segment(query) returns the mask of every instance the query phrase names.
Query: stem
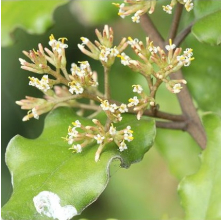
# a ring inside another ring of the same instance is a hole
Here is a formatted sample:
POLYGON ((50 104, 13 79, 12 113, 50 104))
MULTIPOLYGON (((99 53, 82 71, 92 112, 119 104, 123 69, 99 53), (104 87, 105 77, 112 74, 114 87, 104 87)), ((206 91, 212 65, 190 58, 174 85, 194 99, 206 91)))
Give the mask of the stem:
POLYGON ((104 85, 105 95, 105 99, 108 100, 110 99, 110 93, 109 78, 109 72, 110 68, 106 67, 104 67, 104 85))
POLYGON ((62 68, 62 71, 65 77, 69 82, 70 80, 69 75, 66 69, 67 68, 62 68))
POLYGON ((153 82, 151 78, 152 77, 148 75, 146 76, 145 74, 144 78, 145 77, 148 84, 149 90, 151 94, 151 90, 153 86, 153 82))
POLYGON ((77 107, 78 109, 78 107, 82 109, 93 110, 97 111, 101 108, 99 106, 95 105, 90 105, 78 103, 75 107, 77 107))
POLYGON ((163 119, 174 121, 178 121, 182 122, 186 120, 187 118, 183 115, 177 115, 164 112, 160 111, 152 112, 151 110, 147 110, 145 111, 144 111, 143 115, 149 116, 152 117, 163 119))
POLYGON ((67 96, 62 98, 56 99, 55 103, 58 104, 56 103, 65 102, 71 100, 83 98, 83 97, 82 93, 81 95, 75 95, 67 96))
POLYGON ((187 129, 187 122, 168 122, 156 121, 156 127, 159 128, 171 129, 176 130, 181 130, 186 131, 187 129))
POLYGON ((58 80, 60 81, 58 82, 65 84, 67 87, 68 85, 68 80, 65 78, 60 74, 60 70, 58 69, 55 71, 51 69, 52 70, 48 73, 50 74, 56 78, 58 80))
POLYGON ((169 34, 169 39, 172 39, 172 41, 175 37, 176 36, 180 21, 182 13, 183 7, 183 5, 178 3, 176 9, 175 14, 173 18, 173 20, 169 34))
POLYGON ((194 22, 193 22, 187 26, 174 40, 174 44, 178 47, 186 37, 191 31, 192 25, 193 27, 194 22))
POLYGON ((159 86, 161 85, 162 81, 163 80, 158 79, 157 80, 153 87, 152 88, 152 92, 151 90, 150 96, 155 99, 156 92, 159 86))
MULTIPOLYGON (((200 119, 197 113, 196 109, 194 105, 190 94, 185 84, 183 84, 183 88, 181 92, 177 94, 180 105, 184 116, 190 120, 190 124, 189 122, 188 125, 187 130, 190 134, 195 140, 199 145, 200 147, 204 149, 206 147, 206 143, 207 141, 205 131, 200 119)), ((170 74, 170 78, 174 80, 180 79, 184 78, 183 77, 181 70, 180 70, 175 73, 170 74)))
POLYGON ((140 19, 142 28, 151 39, 154 39, 154 43, 155 41, 157 45, 158 44, 161 47, 163 47, 164 43, 164 39, 163 38, 156 28, 151 20, 147 14, 143 14, 145 15, 142 15, 140 19))

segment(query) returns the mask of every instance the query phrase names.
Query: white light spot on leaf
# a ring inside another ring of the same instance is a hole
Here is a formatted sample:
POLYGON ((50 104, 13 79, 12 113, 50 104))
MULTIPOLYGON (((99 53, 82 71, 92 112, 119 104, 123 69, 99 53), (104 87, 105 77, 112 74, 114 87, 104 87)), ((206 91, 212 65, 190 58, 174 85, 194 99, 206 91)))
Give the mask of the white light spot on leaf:
POLYGON ((68 220, 72 218, 73 216, 77 215, 77 211, 75 207, 70 205, 67 205, 63 207, 61 207, 60 203, 60 199, 58 195, 52 192, 48 191, 43 191, 33 198, 34 205, 38 213, 45 215, 54 219, 63 220, 68 220))

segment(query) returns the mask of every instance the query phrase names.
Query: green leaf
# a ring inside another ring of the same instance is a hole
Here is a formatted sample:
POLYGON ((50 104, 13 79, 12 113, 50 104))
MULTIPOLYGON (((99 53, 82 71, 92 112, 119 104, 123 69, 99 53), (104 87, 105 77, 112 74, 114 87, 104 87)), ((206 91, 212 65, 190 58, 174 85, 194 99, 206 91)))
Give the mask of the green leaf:
POLYGON ((201 159, 202 163, 199 171, 195 174, 187 177, 180 183, 179 188, 179 193, 181 197, 182 204, 186 212, 186 219, 194 220, 215 219, 221 219, 221 155, 221 117, 217 115, 213 114, 208 114, 203 117, 203 121, 206 129, 208 141, 206 150, 202 154, 201 159))
POLYGON ((53 19, 52 15, 55 8, 67 2, 67 0, 63 0, 43 1, 44 0, 32 1, 19 0, 17 1, 2 1, 1 4, 2 31, 2 46, 6 46, 11 45, 13 41, 10 36, 14 30, 14 29, 19 27, 27 30, 28 33, 35 34, 40 34, 44 33, 46 29, 52 25, 53 19))
MULTIPOLYGON (((83 0, 79 1, 74 1, 70 4, 70 8, 74 15, 75 14, 79 18, 79 22, 80 22, 86 26, 91 26, 100 25, 105 23, 110 22, 111 19, 115 19, 118 18, 118 8, 115 6, 113 6, 111 1, 96 1, 83 0)), ((119 0, 115 1, 113 2, 119 2, 119 0)))
POLYGON ((159 151, 165 160, 169 167, 170 171, 176 178, 180 180, 187 175, 193 174, 194 173, 198 170, 200 163, 199 157, 198 156, 201 151, 200 147, 197 144, 189 134, 181 131, 175 131, 162 129, 158 129, 157 131, 156 142, 156 147, 159 151))
MULTIPOLYGON (((61 206, 72 209, 76 208, 78 215, 89 205, 96 200, 105 188, 109 179, 109 167, 111 162, 115 159, 121 159, 121 167, 129 167, 132 163, 140 161, 152 145, 155 135, 155 124, 154 120, 147 118, 137 121, 136 117, 132 115, 124 115, 123 120, 117 127, 118 130, 123 129, 129 124, 134 131, 134 140, 128 144, 128 151, 120 152, 115 144, 110 144, 105 147, 100 159, 97 163, 93 160, 97 149, 97 144, 86 147, 81 154, 75 154, 68 150, 70 146, 60 138, 67 136, 67 129, 71 122, 79 119, 83 125, 91 125, 91 120, 76 116, 72 110, 68 108, 59 108, 50 113, 46 118, 46 122, 44 130, 41 136, 34 140, 27 139, 17 136, 12 139, 8 146, 6 154, 6 161, 12 176, 12 181, 14 190, 11 198, 7 204, 2 208, 2 215, 3 219, 48 219, 45 215, 41 216, 36 210, 32 199, 44 191, 56 193, 61 200, 61 206)), ((99 116, 100 120, 103 117, 103 116, 99 116)), ((65 220, 70 218, 61 218, 65 220)))
POLYGON ((213 13, 221 9, 221 1, 213 0, 204 0, 206 1, 198 0, 194 0, 194 7, 193 9, 195 18, 198 19, 213 13))
POLYGON ((192 32, 197 39, 198 41, 208 43, 212 45, 219 45, 221 42, 221 25, 219 24, 221 20, 221 10, 218 11, 213 13, 205 17, 204 17, 195 23, 192 29, 192 32))
POLYGON ((221 88, 220 86, 221 82, 220 71, 221 55, 220 57, 221 51, 221 46, 212 46, 205 44, 200 44, 197 40, 190 36, 187 40, 188 47, 193 48, 193 52, 195 58, 189 67, 183 67, 182 69, 184 72, 185 78, 188 82, 187 85, 191 92, 195 100, 197 101, 198 107, 204 111, 212 111, 216 112, 220 114, 221 112, 221 107, 220 96, 221 88))

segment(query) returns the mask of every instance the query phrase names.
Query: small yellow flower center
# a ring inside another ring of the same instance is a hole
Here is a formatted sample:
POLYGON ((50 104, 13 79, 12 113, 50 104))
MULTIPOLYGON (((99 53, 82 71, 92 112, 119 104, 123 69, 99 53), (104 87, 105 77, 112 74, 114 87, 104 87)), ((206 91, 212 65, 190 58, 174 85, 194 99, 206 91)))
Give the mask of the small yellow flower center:
POLYGON ((57 40, 61 40, 62 43, 64 44, 65 40, 67 41, 69 40, 65 37, 62 37, 57 40))
POLYGON ((53 34, 52 33, 49 37, 50 42, 51 41, 55 39, 53 34))

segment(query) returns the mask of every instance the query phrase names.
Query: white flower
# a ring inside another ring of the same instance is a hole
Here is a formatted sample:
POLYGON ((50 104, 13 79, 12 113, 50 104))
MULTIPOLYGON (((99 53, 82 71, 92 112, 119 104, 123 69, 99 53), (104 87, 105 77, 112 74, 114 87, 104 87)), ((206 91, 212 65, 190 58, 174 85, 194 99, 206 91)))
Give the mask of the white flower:
POLYGON ((152 53, 157 53, 158 51, 157 47, 156 47, 152 45, 151 44, 148 48, 148 50, 152 53))
POLYGON ((194 57, 192 57, 193 53, 191 52, 194 51, 190 48, 187 48, 184 52, 184 54, 180 56, 177 56, 177 61, 179 61, 178 65, 180 65, 189 66, 192 60, 194 60, 194 57))
POLYGON ((79 38, 82 40, 82 45, 86 45, 89 41, 89 39, 84 37, 79 38))
POLYGON ((121 114, 117 114, 116 117, 117 120, 120 121, 122 120, 122 118, 121 114))
POLYGON ((82 152, 82 148, 80 144, 76 144, 78 145, 74 145, 73 148, 75 151, 76 149, 76 153, 81 153, 82 152))
POLYGON ((132 131, 130 126, 127 126, 126 130, 125 128, 124 131, 124 140, 127 140, 129 142, 133 140, 134 139, 133 136, 133 131, 132 131))
POLYGON ((172 89, 173 91, 173 93, 179 93, 181 91, 182 87, 180 83, 178 83, 174 85, 172 89))
POLYGON ((126 104, 121 104, 119 107, 119 111, 122 113, 128 112, 128 109, 126 104))
POLYGON ((49 83, 48 76, 49 75, 44 75, 41 80, 38 79, 34 77, 29 77, 30 81, 29 80, 29 85, 34 86, 41 90, 45 92, 50 89, 50 87, 48 83, 49 83))
POLYGON ((132 85, 133 89, 133 92, 136 92, 140 94, 143 90, 143 88, 139 85, 132 85))
POLYGON ((109 109, 113 114, 115 111, 118 107, 116 104, 111 104, 109 108, 109 109))
POLYGON ((33 116, 35 119, 39 119, 39 116, 37 112, 36 108, 33 108, 32 110, 33 116))
POLYGON ((167 6, 162 6, 164 11, 169 14, 172 14, 172 7, 169 5, 165 5, 167 6))
POLYGON ((116 57, 119 53, 119 52, 116 48, 116 47, 112 48, 111 49, 111 56, 112 56, 116 57))
POLYGON ((78 130, 77 132, 76 127, 71 128, 70 126, 68 130, 68 135, 72 137, 77 137, 78 133, 78 130))
POLYGON ((185 48, 187 49, 184 51, 184 56, 191 57, 193 56, 193 52, 192 54, 193 49, 189 48, 185 48))
POLYGON ((123 9, 125 5, 126 4, 122 3, 119 8, 119 10, 118 15, 119 15, 123 18, 125 18, 125 15, 122 14, 125 12, 123 9))
POLYGON ((108 61, 108 57, 111 52, 111 49, 103 46, 100 53, 99 58, 101 61, 107 62, 108 61))
POLYGON ((133 39, 130 37, 128 37, 129 41, 127 41, 128 44, 132 46, 134 46, 138 44, 139 43, 139 39, 137 38, 133 39))
POLYGON ((109 110, 110 106, 109 102, 107 101, 109 100, 105 100, 103 101, 102 102, 100 106, 101 106, 101 107, 104 111, 109 110))
POLYGON ((52 47, 53 50, 59 52, 57 53, 61 54, 63 49, 68 48, 68 45, 63 43, 59 41, 57 41, 53 44, 55 45, 52 47))
POLYGON ((170 43, 170 44, 165 46, 166 50, 170 51, 171 50, 172 50, 177 46, 174 44, 170 43))
POLYGON ((135 16, 132 16, 132 21, 138 23, 140 22, 140 16, 142 12, 143 11, 139 10, 133 15, 135 16))
POLYGON ((120 144, 119 149, 121 152, 127 149, 127 146, 123 140, 120 144))
POLYGON ((99 144, 103 143, 103 141, 105 137, 100 135, 101 134, 96 134, 98 135, 94 136, 94 139, 97 140, 97 144, 99 144))
POLYGON ((184 0, 186 10, 189 12, 191 9, 192 11, 194 4, 193 6, 192 0, 184 0))
POLYGON ((137 96, 133 96, 135 97, 129 99, 130 104, 129 102, 128 107, 130 107, 135 106, 139 104, 139 98, 138 100, 137 96))
POLYGON ((79 120, 76 120, 76 121, 72 123, 75 127, 81 127, 81 124, 79 120))
POLYGON ((72 136, 69 136, 67 140, 69 145, 73 144, 74 140, 72 136))
POLYGON ((130 64, 129 61, 131 60, 130 57, 125 54, 126 53, 121 53, 120 58, 121 56, 121 63, 125 66, 130 64))
POLYGON ((116 134, 116 128, 112 126, 114 125, 112 124, 109 130, 109 132, 112 136, 116 134))
POLYGON ((81 83, 77 83, 73 84, 70 84, 70 88, 69 90, 73 95, 74 91, 76 94, 82 94, 84 90, 84 88, 79 84, 81 83))

